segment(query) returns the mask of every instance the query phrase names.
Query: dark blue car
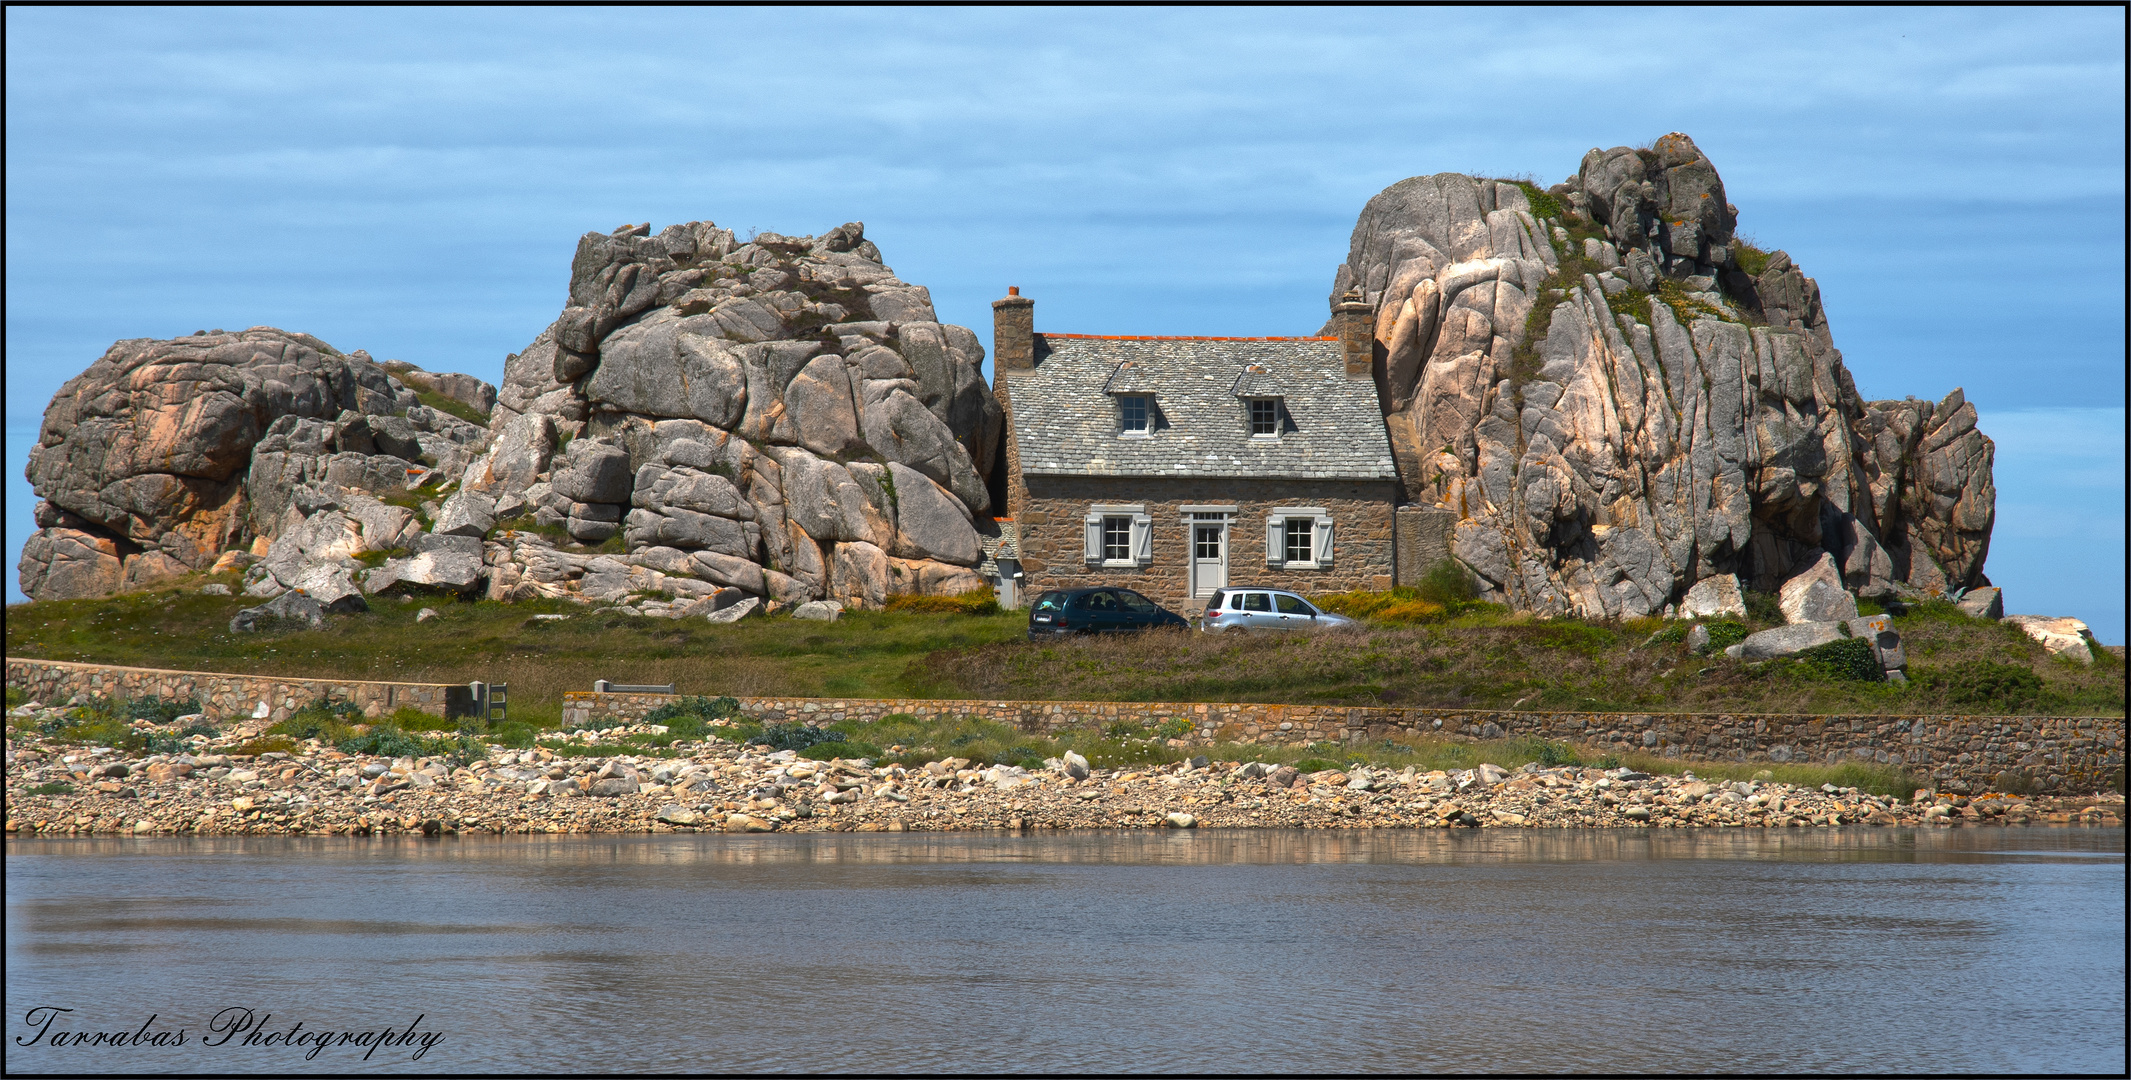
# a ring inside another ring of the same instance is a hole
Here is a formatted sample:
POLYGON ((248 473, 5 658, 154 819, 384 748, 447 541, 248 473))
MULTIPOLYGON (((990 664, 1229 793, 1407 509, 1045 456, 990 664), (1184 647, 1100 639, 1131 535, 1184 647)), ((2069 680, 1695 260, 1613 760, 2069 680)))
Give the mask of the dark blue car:
POLYGON ((1189 624, 1184 618, 1163 608, 1134 591, 1121 588, 1105 587, 1045 591, 1038 595, 1030 606, 1029 638, 1034 640, 1070 634, 1133 631, 1164 627, 1186 628, 1189 624))

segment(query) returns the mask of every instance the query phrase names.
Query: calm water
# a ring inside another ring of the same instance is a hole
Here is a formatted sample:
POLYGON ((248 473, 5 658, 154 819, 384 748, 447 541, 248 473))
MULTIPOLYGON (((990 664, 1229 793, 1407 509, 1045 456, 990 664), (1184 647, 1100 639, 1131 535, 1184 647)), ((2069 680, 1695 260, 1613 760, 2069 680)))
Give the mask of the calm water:
POLYGON ((1419 1071, 2124 1071, 2124 831, 1973 828, 1930 831, 1122 833, 1010 836, 928 834, 417 840, 12 840, 7 847, 8 1070, 352 1071, 1419 1071), (273 1015, 255 1033, 415 1028, 441 1038, 416 1062, 418 1044, 362 1049, 201 1044, 212 1015, 238 1006, 273 1015), (35 1006, 73 1008, 48 1030, 187 1031, 184 1046, 22 1047, 35 1006))

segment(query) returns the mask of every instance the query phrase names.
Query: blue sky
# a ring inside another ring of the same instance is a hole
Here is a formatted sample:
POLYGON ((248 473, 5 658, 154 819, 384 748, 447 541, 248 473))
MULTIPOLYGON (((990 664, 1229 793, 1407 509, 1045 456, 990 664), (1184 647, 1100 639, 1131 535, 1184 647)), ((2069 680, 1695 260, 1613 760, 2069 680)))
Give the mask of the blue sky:
POLYGON ((628 222, 710 219, 734 228, 808 234, 859 219, 903 278, 931 287, 942 317, 989 335, 988 303, 1012 283, 1036 298, 1040 328, 1097 333, 1305 334, 1322 323, 1331 276, 1362 203, 1399 178, 1447 170, 1564 179, 1586 150, 1688 131, 1719 167, 1746 234, 1789 253, 1821 283, 1838 344, 1866 397, 1936 396, 1963 385, 1999 444, 2000 527, 1988 568, 2016 610, 2080 615, 2108 641, 2124 640, 2124 15, 2122 9, 802 9, 7 9, 7 579, 31 525, 22 465, 49 394, 117 339, 266 324, 307 331, 338 346, 491 378, 560 308, 576 236, 628 222))

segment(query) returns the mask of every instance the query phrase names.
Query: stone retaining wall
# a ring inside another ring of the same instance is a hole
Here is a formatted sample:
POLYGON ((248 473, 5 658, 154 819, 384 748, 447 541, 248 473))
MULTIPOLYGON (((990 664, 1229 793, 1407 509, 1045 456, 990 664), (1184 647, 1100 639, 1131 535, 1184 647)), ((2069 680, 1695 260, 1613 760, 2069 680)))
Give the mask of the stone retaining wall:
POLYGON ((255 726, 266 726, 319 699, 354 702, 371 718, 409 707, 440 716, 456 715, 470 706, 469 688, 459 685, 343 680, 325 680, 155 669, 14 658, 7 658, 6 685, 23 691, 33 700, 60 704, 77 696, 132 699, 154 696, 167 700, 198 699, 213 720, 250 719, 260 701, 269 704, 270 714, 255 726))
MULTIPOLYGON (((1905 767, 1938 783, 2044 791, 2099 791, 2121 782, 2125 719, 2100 717, 1538 713, 1300 705, 885 699, 824 699, 739 697, 743 716, 761 723, 871 721, 900 712, 924 718, 979 717, 1043 735, 1073 729, 1103 729, 1118 723, 1155 727, 1181 720, 1185 745, 1225 742, 1296 745, 1327 741, 1347 745, 1434 737, 1459 741, 1534 738, 1566 742, 1601 753, 1639 752, 1690 761, 1838 764, 1847 760, 1905 767)), ((566 694, 564 721, 611 717, 633 720, 677 698, 666 694, 566 694)))

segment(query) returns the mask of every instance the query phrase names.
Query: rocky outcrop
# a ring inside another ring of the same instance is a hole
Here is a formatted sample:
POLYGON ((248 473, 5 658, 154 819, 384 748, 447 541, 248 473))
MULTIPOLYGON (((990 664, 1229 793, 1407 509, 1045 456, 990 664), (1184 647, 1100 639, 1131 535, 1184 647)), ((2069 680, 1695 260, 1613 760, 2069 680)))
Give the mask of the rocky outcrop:
POLYGON ((897 280, 855 222, 816 238, 759 234, 745 244, 710 222, 690 222, 652 232, 643 225, 582 237, 572 268, 568 305, 525 351, 510 358, 491 425, 495 448, 468 473, 467 488, 496 494, 501 519, 514 496, 524 500, 518 515, 588 544, 620 535, 630 552, 667 548, 702 559, 713 579, 773 600, 832 598, 875 607, 892 593, 972 587, 982 552, 976 529, 989 510, 1002 413, 981 377, 982 349, 969 329, 938 323, 926 290, 897 280))
POLYGON ((762 234, 745 243, 706 221, 650 232, 646 225, 583 236, 572 266, 567 307, 524 351, 507 359, 504 386, 346 353, 312 337, 267 328, 120 344, 54 398, 30 466, 41 530, 26 543, 21 584, 34 600, 95 595, 244 559, 247 595, 313 597, 325 612, 361 603, 361 593, 416 588, 512 597, 559 596, 655 613, 736 619, 761 601, 788 606, 825 598, 874 607, 895 593, 951 593, 973 588, 1003 421, 981 374, 982 348, 968 329, 938 323, 926 290, 898 280, 856 223, 813 238, 762 234), (570 551, 621 537, 626 554, 570 551), (457 417, 468 409, 489 414, 485 428, 457 417))
POLYGON ((1673 133, 1647 149, 1591 150, 1572 179, 1550 189, 1452 174, 1410 178, 1382 191, 1365 206, 1332 290, 1335 304, 1352 292, 1373 310, 1378 388, 1408 501, 1456 511, 1455 555, 1481 576, 1489 597, 1533 610, 1605 617, 1656 614, 1707 578, 1736 573, 1750 588, 1768 593, 1827 553, 1848 590, 1865 595, 1942 594, 1981 584, 1993 516, 1992 447, 1958 389, 1940 401, 1862 401, 1836 347, 1815 285, 1782 251, 1764 255, 1734 239, 1737 216, 1714 166, 1687 136, 1673 133))
POLYGON ((210 567, 224 554, 297 527, 316 509, 297 506, 313 491, 312 503, 335 502, 338 492, 401 493, 419 481, 461 471, 487 440, 483 429, 421 404, 418 395, 361 351, 347 355, 310 335, 260 327, 237 333, 203 332, 176 340, 124 340, 60 390, 48 407, 26 472, 36 494, 39 531, 25 544, 20 585, 33 600, 92 596, 210 567))

